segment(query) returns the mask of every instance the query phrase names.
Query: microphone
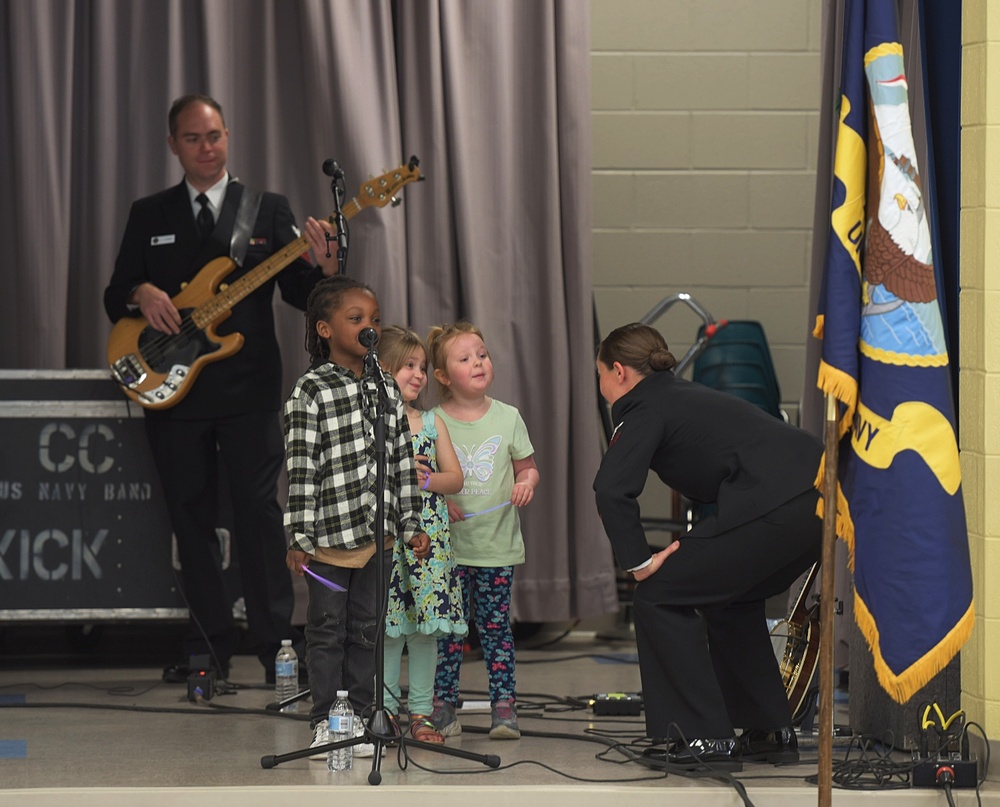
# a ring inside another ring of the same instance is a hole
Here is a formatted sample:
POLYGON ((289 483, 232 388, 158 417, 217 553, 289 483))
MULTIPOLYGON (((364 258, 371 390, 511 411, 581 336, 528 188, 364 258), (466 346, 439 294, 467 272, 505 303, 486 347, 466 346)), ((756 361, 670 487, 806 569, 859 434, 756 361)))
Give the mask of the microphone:
POLYGON ((381 374, 378 370, 378 357, 375 350, 375 346, 379 340, 379 334, 373 327, 366 327, 359 332, 358 336, 358 340, 361 345, 367 348, 367 354, 364 360, 365 375, 377 379, 381 378, 381 374))
POLYGON ((323 173, 329 176, 337 179, 341 179, 344 177, 344 173, 337 162, 331 158, 325 160, 322 167, 323 173))

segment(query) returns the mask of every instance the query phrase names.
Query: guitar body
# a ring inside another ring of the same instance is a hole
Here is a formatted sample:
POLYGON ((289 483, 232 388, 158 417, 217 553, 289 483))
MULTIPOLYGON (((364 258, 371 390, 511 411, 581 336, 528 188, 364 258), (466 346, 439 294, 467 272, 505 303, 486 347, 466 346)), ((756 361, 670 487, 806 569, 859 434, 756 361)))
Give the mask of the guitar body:
POLYGON ((206 264, 195 277, 172 301, 183 317, 180 334, 166 334, 152 328, 144 317, 126 317, 117 322, 109 337, 107 355, 113 373, 128 397, 148 409, 166 409, 179 403, 189 391, 202 368, 209 363, 229 357, 242 349, 244 338, 239 332, 219 337, 215 330, 216 326, 230 316, 230 309, 223 307, 213 319, 206 313, 223 280, 236 266, 230 258, 220 257, 206 264))
POLYGON ((792 665, 793 673, 785 685, 794 724, 809 707, 809 698, 818 665, 819 631, 818 621, 811 621, 805 625, 803 634, 796 639, 798 646, 793 652, 798 660, 792 665))
POLYGON ((818 664, 820 631, 818 604, 808 605, 806 599, 816 579, 819 568, 818 562, 809 571, 787 618, 778 624, 772 631, 772 636, 784 636, 786 640, 779 665, 794 723, 798 722, 809 707, 810 693, 818 664))
MULTIPOLYGON (((300 236, 248 271, 230 285, 223 287, 223 280, 237 265, 227 257, 220 257, 206 264, 172 301, 182 317, 180 334, 166 334, 153 329, 144 317, 124 317, 116 323, 109 337, 107 355, 112 377, 128 397, 148 409, 164 409, 174 406, 183 399, 206 364, 230 357, 242 348, 245 339, 239 332, 219 337, 214 328, 230 315, 231 308, 308 251, 310 246, 306 236, 300 236)), ((409 163, 363 183, 354 197, 342 205, 342 215, 346 220, 368 207, 379 207, 398 202, 394 194, 405 185, 421 179, 417 157, 411 157, 409 163)))

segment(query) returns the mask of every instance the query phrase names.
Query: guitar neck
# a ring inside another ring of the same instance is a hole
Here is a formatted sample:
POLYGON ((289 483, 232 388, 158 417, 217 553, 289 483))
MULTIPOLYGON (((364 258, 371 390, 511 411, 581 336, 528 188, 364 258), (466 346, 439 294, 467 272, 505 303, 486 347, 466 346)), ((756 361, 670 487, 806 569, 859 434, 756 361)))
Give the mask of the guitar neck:
MULTIPOLYGON (((280 272, 311 248, 306 236, 300 236, 212 297, 210 301, 199 307, 192 314, 192 320, 200 328, 205 328, 258 288, 280 272)), ((345 219, 350 219, 360 211, 361 207, 355 199, 351 199, 341 207, 341 211, 345 219)))
POLYGON ((789 612, 788 622, 798 624, 804 624, 806 615, 809 610, 807 599, 808 594, 816 579, 819 572, 819 564, 817 561, 809 570, 795 598, 794 603, 789 612))

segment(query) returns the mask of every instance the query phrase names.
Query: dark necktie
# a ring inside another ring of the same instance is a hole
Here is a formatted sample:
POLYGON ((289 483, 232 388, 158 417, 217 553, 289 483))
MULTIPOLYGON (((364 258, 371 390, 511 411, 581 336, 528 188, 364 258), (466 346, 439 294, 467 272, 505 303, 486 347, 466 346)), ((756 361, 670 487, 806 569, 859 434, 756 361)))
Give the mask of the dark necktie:
POLYGON ((201 204, 201 208, 197 215, 197 222, 203 243, 207 241, 213 230, 215 224, 213 215, 209 207, 209 202, 208 198, 204 193, 200 193, 195 199, 201 204))

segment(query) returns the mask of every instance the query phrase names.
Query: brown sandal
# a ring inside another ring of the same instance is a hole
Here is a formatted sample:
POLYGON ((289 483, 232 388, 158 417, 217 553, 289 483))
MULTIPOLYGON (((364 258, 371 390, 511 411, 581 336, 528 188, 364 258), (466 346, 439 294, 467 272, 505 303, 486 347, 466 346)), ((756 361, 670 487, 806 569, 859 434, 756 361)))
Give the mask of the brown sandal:
POLYGON ((417 741, 438 744, 445 743, 445 738, 439 731, 428 715, 410 714, 409 719, 409 729, 412 738, 417 741))

